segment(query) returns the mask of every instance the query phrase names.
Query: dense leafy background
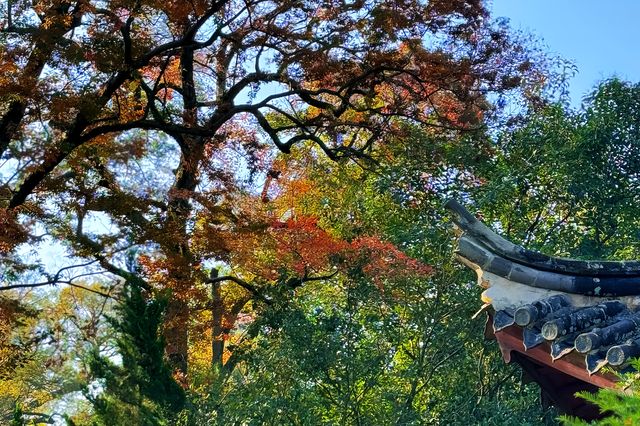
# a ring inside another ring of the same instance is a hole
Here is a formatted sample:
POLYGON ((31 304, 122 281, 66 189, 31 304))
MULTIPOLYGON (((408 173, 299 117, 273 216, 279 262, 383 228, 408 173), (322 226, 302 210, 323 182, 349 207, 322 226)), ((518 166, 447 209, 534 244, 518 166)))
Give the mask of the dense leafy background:
MULTIPOLYGON (((518 368, 504 365, 493 342, 482 341, 484 317, 471 318, 480 305, 475 277, 453 259, 454 232, 442 204, 453 196, 512 241, 549 253, 584 258, 636 259, 638 234, 640 86, 615 80, 598 85, 580 110, 569 109, 563 97, 565 63, 551 60, 529 39, 492 20, 482 2, 453 0, 324 2, 218 1, 25 1, 4 2, 0 42, 0 422, 12 424, 129 425, 388 424, 516 425, 555 424, 557 412, 539 407, 536 385, 522 385, 518 368)), ((634 413, 629 401, 607 392, 596 399, 607 409, 619 410, 621 422, 634 413)))

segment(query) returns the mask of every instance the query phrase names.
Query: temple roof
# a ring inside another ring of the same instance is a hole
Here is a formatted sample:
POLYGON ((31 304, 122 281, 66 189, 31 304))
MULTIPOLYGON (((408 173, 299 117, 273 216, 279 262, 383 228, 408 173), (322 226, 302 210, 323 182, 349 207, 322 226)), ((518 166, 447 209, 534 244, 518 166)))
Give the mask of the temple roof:
POLYGON ((632 357, 640 356, 640 313, 631 312, 624 304, 617 300, 601 302, 592 306, 577 308, 572 305, 568 298, 558 295, 514 308, 496 311, 493 317, 493 329, 494 333, 511 326, 522 328, 522 342, 525 352, 546 342, 551 360, 555 361, 573 352, 584 356, 584 367, 590 375, 608 364, 614 367, 622 366, 632 357))
POLYGON ((593 260, 589 261, 555 257, 523 248, 501 237, 478 220, 454 200, 450 200, 444 205, 455 214, 454 222, 464 232, 459 241, 458 255, 486 271, 530 286, 577 294, 601 296, 617 296, 640 295, 640 261, 613 261, 593 260))
POLYGON ((489 313, 489 321, 486 335, 497 340, 506 363, 514 360, 540 384, 543 393, 565 412, 585 418, 593 418, 600 413, 583 407, 573 395, 577 389, 593 391, 593 387, 615 387, 617 376, 601 371, 605 364, 618 369, 625 369, 630 358, 640 356, 640 261, 588 261, 550 256, 521 247, 501 237, 477 219, 456 201, 450 200, 444 205, 455 214, 454 221, 461 231, 456 254, 461 262, 476 272, 479 284, 485 288, 482 298, 489 313))

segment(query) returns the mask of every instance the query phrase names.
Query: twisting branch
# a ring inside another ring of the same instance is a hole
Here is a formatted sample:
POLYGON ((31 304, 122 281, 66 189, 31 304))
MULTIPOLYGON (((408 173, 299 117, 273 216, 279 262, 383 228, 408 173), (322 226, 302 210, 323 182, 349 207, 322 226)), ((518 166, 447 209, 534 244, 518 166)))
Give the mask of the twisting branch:
POLYGON ((18 289, 37 288, 47 286, 51 286, 63 284, 99 295, 106 298, 114 298, 111 294, 98 290, 73 282, 73 280, 77 279, 83 276, 85 276, 101 274, 103 272, 95 272, 93 273, 87 273, 76 276, 69 280, 51 279, 43 282, 33 283, 21 283, 4 286, 0 286, 0 292, 3 291, 18 289))
POLYGON ((322 281, 330 279, 337 275, 338 271, 336 271, 328 275, 319 276, 311 277, 306 275, 300 278, 292 278, 286 281, 285 285, 290 288, 294 289, 301 286, 305 283, 315 281, 322 281))
POLYGON ((213 278, 206 281, 206 283, 211 284, 226 281, 231 281, 237 284, 249 292, 257 298, 267 304, 272 304, 273 302, 265 296, 253 285, 237 277, 229 275, 213 278))
POLYGON ((104 249, 104 246, 88 237, 87 235, 83 233, 81 221, 79 221, 76 233, 76 242, 84 248, 89 250, 102 268, 111 273, 122 278, 130 284, 136 285, 145 290, 150 291, 152 290, 151 286, 138 275, 125 270, 111 263, 103 253, 104 249))

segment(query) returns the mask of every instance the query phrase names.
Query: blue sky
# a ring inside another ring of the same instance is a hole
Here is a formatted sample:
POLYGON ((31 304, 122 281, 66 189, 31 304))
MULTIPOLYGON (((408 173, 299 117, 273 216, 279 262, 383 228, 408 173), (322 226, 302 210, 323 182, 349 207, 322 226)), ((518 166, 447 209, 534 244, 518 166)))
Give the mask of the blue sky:
POLYGON ((579 0, 488 0, 492 5, 493 16, 509 18, 512 28, 524 30, 541 38, 548 51, 570 60, 578 67, 578 73, 570 82, 570 94, 573 106, 579 106, 581 98, 599 81, 615 75, 621 78, 635 82, 640 82, 640 0, 617 0, 613 1, 579 0))

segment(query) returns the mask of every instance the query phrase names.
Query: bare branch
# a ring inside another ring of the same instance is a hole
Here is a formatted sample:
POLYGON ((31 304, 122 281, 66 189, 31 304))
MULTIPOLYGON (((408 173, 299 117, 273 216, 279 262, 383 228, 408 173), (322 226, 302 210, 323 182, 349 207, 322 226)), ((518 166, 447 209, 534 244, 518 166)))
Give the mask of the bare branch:
POLYGON ((83 285, 77 284, 69 280, 59 280, 55 281, 51 280, 43 282, 35 283, 26 283, 14 284, 6 286, 0 286, 0 292, 3 291, 18 289, 35 288, 47 286, 53 286, 62 284, 67 285, 93 293, 101 296, 107 298, 113 298, 112 295, 83 285))

